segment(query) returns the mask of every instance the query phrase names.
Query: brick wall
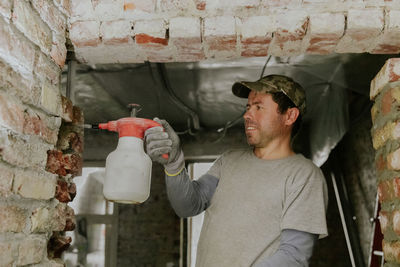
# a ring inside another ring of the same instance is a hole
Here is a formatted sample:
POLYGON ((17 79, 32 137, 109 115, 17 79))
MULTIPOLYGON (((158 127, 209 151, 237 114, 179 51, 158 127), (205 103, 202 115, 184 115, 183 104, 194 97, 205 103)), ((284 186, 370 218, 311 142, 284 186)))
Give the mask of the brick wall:
POLYGON ((400 58, 392 58, 387 61, 381 70, 376 76, 371 83, 370 97, 375 101, 371 111, 373 124, 372 135, 373 145, 376 151, 375 161, 378 179, 378 190, 379 200, 381 204, 380 221, 382 232, 384 235, 383 247, 385 259, 388 263, 395 263, 396 267, 400 262, 400 180, 399 176, 400 166, 400 144, 399 140, 400 134, 400 58))
POLYGON ((355 53, 396 54, 400 52, 400 17, 399 2, 390 0, 238 0, 154 0, 83 0, 71 2, 70 38, 80 61, 91 63, 137 63, 147 61, 159 62, 188 61, 198 61, 209 58, 224 59, 272 55, 277 56, 287 56, 304 54, 355 53))
POLYGON ((70 179, 80 171, 82 144, 82 115, 79 109, 73 107, 71 102, 60 95, 60 74, 66 58, 65 40, 69 7, 64 0, 1 0, 0 5, 0 223, 0 266, 63 266, 63 262, 59 259, 61 253, 71 241, 62 231, 71 231, 75 227, 73 210, 66 205, 75 195, 75 188, 70 179))

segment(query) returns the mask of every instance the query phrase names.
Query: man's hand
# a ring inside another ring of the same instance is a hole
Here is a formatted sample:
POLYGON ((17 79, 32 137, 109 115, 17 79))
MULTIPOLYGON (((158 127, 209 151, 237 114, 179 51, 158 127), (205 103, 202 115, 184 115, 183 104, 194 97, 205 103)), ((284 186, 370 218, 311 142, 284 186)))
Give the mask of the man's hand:
POLYGON ((160 163, 167 167, 166 165, 175 165, 176 162, 181 154, 180 141, 178 136, 170 125, 165 120, 161 120, 155 117, 154 120, 162 125, 162 127, 153 127, 146 130, 145 133, 146 151, 152 160, 160 163), (162 155, 169 152, 169 158, 167 159, 163 158, 162 155))

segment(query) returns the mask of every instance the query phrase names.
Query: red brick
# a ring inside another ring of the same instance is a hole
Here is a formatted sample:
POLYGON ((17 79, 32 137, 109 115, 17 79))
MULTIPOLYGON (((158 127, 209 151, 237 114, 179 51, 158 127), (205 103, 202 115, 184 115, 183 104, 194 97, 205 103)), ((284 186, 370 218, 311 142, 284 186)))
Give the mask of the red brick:
POLYGON ((83 152, 83 133, 79 133, 78 131, 73 131, 75 130, 70 128, 64 127, 63 126, 60 130, 59 138, 57 144, 57 148, 63 151, 67 150, 71 150, 79 154, 83 152))
POLYGON ((34 43, 39 46, 44 53, 49 54, 51 48, 52 40, 52 34, 50 28, 46 25, 35 11, 34 11, 29 3, 25 1, 14 0, 14 4, 12 18, 13 16, 13 21, 17 28, 25 35, 34 43))
POLYGON ((76 125, 80 125, 83 126, 84 122, 84 116, 82 111, 79 107, 75 106, 73 106, 73 119, 72 123, 76 125))
POLYGON ((386 169, 387 167, 387 163, 384 157, 382 156, 384 155, 379 155, 377 159, 376 160, 376 168, 378 171, 382 171, 386 169))
POLYGON ((150 21, 137 21, 134 27, 135 40, 136 44, 146 47, 162 48, 168 45, 168 40, 166 35, 166 31, 167 27, 164 20, 152 20, 150 21))
POLYGON ((385 92, 382 98, 382 108, 381 110, 383 115, 387 115, 388 114, 392 111, 392 107, 396 107, 397 108, 393 110, 397 110, 397 109, 400 105, 400 87, 395 87, 385 92))
POLYGON ((70 31, 70 36, 71 42, 77 47, 96 46, 101 43, 100 38, 100 26, 99 22, 95 21, 79 21, 71 24, 69 31, 70 31))
POLYGON ((56 222, 57 229, 60 231, 71 231, 75 229, 75 224, 76 224, 74 211, 72 208, 67 205, 63 203, 59 203, 56 207, 55 214, 54 212, 53 218, 56 222))
POLYGON ((397 241, 393 242, 388 242, 384 240, 383 239, 382 243, 384 255, 385 260, 390 262, 392 261, 396 262, 400 262, 400 242, 397 241))
POLYGON ((393 82, 398 81, 400 80, 400 58, 391 58, 387 60, 385 64, 379 72, 371 82, 370 95, 370 99, 372 100, 382 91, 383 87, 389 83, 393 82))
POLYGON ((67 203, 73 201, 74 198, 76 194, 76 185, 73 183, 69 183, 62 179, 58 179, 56 189, 55 198, 59 200, 59 201, 63 203, 67 203))
POLYGON ((201 11, 205 10, 207 5, 206 0, 195 0, 196 8, 197 9, 201 11))
POLYGON ((378 188, 378 194, 380 203, 384 203, 383 202, 392 200, 394 197, 394 189, 392 181, 388 180, 387 180, 379 183, 378 188))
POLYGON ((52 237, 50 238, 47 249, 48 249, 48 257, 51 258, 60 258, 63 252, 68 249, 72 240, 71 237, 66 237, 61 235, 61 234, 54 232, 52 237))
POLYGON ((54 4, 53 1, 41 0, 33 0, 32 3, 33 6, 39 14, 43 21, 46 22, 49 27, 58 34, 60 34, 65 35, 66 25, 66 19, 64 16, 54 4))
POLYGON ((24 114, 24 124, 23 133, 30 135, 36 135, 41 137, 42 139, 51 144, 56 144, 58 137, 58 124, 55 122, 56 118, 49 118, 43 113, 35 113, 31 110, 27 110, 24 114))
POLYGON ((57 174, 61 176, 66 176, 67 174, 71 174, 74 176, 81 174, 82 166, 82 157, 77 154, 64 154, 60 151, 56 150, 51 150, 53 151, 48 151, 48 156, 46 170, 52 173, 57 174))
POLYGON ((26 210, 16 206, 0 206, 0 222, 1 220, 0 229, 0 233, 9 232, 21 232, 24 230, 26 223, 27 213, 26 215, 26 210))

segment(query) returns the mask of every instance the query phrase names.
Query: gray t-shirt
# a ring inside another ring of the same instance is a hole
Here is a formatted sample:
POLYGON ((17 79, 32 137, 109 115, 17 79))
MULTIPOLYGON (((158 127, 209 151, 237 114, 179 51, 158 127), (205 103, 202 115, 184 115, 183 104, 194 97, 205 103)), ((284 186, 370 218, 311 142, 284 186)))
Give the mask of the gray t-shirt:
POLYGON ((327 236, 327 230, 325 213, 328 199, 326 183, 321 170, 309 160, 298 154, 283 159, 273 160, 264 160, 256 157, 251 149, 247 150, 231 151, 224 154, 216 161, 207 173, 220 179, 210 204, 206 210, 197 252, 197 267, 244 266, 250 266, 261 261, 274 253, 279 246, 281 230, 286 229, 292 229, 327 236))

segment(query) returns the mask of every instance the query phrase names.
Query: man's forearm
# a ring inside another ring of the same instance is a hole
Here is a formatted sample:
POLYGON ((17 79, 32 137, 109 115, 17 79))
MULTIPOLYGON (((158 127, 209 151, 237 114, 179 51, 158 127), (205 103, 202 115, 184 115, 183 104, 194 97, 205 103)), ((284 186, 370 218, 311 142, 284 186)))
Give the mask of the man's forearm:
POLYGON ((188 175, 186 169, 185 169, 176 176, 170 176, 166 175, 167 194, 171 204, 178 216, 183 217, 187 217, 194 216, 200 213, 208 207, 219 180, 215 177, 210 175, 204 175, 198 180, 191 180, 188 175))

